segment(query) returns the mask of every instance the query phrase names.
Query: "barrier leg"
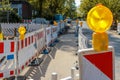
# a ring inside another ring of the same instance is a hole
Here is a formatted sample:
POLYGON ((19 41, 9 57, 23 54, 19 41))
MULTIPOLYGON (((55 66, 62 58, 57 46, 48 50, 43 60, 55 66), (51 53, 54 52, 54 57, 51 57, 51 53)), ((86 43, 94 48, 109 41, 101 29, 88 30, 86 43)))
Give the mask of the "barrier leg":
POLYGON ((75 80, 75 67, 72 67, 71 70, 71 76, 72 80, 75 80))
POLYGON ((57 80, 57 73, 54 72, 53 74, 52 72, 52 76, 51 80, 57 80))

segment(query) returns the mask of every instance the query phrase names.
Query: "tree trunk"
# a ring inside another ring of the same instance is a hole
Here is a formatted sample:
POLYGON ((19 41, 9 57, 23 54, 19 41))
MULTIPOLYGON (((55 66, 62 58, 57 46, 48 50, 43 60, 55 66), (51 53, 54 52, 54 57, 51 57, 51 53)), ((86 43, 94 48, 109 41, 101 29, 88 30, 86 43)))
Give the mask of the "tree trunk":
POLYGON ((43 1, 45 0, 39 0, 39 3, 40 9, 38 13, 40 17, 42 17, 43 5, 43 1))

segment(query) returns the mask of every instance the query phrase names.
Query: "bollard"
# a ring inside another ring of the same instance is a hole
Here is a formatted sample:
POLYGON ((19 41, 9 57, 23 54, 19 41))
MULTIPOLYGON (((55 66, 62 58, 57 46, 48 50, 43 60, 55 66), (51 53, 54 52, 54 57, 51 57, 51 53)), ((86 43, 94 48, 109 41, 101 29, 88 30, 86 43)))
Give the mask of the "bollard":
POLYGON ((75 67, 72 67, 71 70, 71 77, 72 79, 70 80, 75 80, 75 67))
POLYGON ((57 80, 57 73, 54 72, 53 71, 51 80, 57 80))

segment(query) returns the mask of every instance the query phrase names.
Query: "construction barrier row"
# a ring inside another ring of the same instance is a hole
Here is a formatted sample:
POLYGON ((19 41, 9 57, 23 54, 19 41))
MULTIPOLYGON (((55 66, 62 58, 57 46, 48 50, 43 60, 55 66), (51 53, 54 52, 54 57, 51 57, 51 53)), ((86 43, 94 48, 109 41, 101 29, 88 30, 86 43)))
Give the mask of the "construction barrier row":
MULTIPOLYGON (((19 41, 18 36, 13 38, 15 39, 11 40, 1 40, 0 43, 0 79, 3 78, 7 78, 13 76, 15 76, 16 72, 16 68, 19 75, 24 69, 33 59, 37 57, 39 53, 40 53, 56 39, 57 39, 59 30, 59 26, 52 26, 52 25, 48 27, 47 25, 33 24, 22 24, 22 25, 26 26, 27 32, 25 35, 25 36, 24 40, 20 40, 19 41), (16 65, 17 63, 17 67, 16 65)), ((2 25, 1 23, 2 30, 4 35, 7 36, 12 36, 14 33, 14 28, 15 28, 19 29, 18 28, 21 24, 8 24, 3 23, 2 25)))
POLYGON ((79 29, 78 36, 78 49, 84 49, 88 48, 88 39, 87 38, 83 33, 81 26, 79 29))

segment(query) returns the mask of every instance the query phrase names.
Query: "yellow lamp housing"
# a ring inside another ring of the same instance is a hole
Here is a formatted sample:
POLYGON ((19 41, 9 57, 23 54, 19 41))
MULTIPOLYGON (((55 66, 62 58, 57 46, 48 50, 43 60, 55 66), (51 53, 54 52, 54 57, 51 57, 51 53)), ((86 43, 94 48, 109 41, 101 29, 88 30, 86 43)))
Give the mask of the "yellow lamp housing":
POLYGON ((20 38, 22 41, 24 39, 24 35, 26 31, 25 27, 22 25, 18 28, 18 31, 20 35, 19 39, 20 38))
POLYGON ((24 26, 22 24, 18 29, 18 31, 20 35, 25 34, 26 30, 24 26))
POLYGON ((88 13, 87 17, 87 21, 88 25, 90 28, 91 29, 96 32, 104 32, 109 29, 113 21, 113 16, 111 11, 106 7, 101 4, 100 4, 98 5, 97 5, 91 9, 88 13))
POLYGON ((104 51, 108 50, 108 42, 109 42, 107 33, 106 32, 100 33, 94 32, 92 35, 92 47, 93 47, 95 51, 104 51))
POLYGON ((53 22, 54 26, 57 26, 58 25, 56 21, 53 22))
POLYGON ((3 40, 4 38, 3 34, 4 33, 0 32, 0 40, 3 40))

